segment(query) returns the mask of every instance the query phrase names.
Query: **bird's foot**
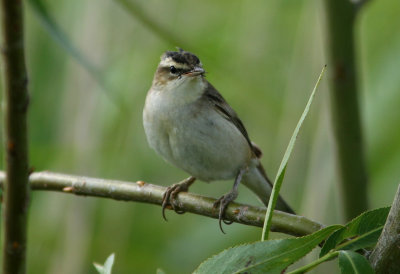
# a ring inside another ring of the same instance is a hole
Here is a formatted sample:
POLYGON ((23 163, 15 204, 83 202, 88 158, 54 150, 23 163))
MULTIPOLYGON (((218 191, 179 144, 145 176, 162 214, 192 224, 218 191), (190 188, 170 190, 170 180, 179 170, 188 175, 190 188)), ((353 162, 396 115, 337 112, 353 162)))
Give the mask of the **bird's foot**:
POLYGON ((193 184, 196 179, 196 178, 192 176, 188 178, 167 188, 163 196, 162 207, 162 214, 163 218, 167 221, 167 219, 165 215, 165 208, 166 208, 168 204, 170 204, 172 208, 177 214, 182 214, 186 212, 184 211, 179 209, 176 200, 177 194, 181 192, 187 192, 191 184, 193 184))
POLYGON ((238 187, 244 173, 246 172, 247 168, 243 168, 241 169, 240 169, 235 179, 232 190, 228 193, 224 195, 215 202, 214 201, 213 207, 216 208, 219 206, 219 226, 221 231, 225 234, 225 233, 222 227, 222 220, 225 224, 229 225, 233 223, 233 221, 228 221, 224 220, 224 216, 227 208, 230 202, 234 201, 237 198, 238 194, 238 187))
POLYGON ((221 231, 225 234, 225 233, 222 227, 222 222, 223 222, 228 225, 232 224, 234 222, 232 221, 228 221, 224 220, 224 216, 227 208, 230 202, 234 201, 237 198, 238 194, 237 189, 232 189, 232 191, 224 195, 217 200, 213 205, 214 208, 218 208, 219 206, 219 226, 221 231))

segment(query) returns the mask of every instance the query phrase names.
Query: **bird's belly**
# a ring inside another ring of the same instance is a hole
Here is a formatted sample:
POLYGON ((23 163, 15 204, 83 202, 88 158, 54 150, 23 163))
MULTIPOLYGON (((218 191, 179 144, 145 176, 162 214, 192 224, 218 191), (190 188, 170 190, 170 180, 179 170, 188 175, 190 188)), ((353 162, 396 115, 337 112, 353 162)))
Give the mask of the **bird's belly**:
POLYGON ((191 109, 187 111, 179 111, 179 117, 174 117, 165 123, 167 129, 165 134, 163 143, 168 145, 168 149, 162 148, 157 149, 166 159, 198 179, 206 181, 230 179, 235 177, 240 169, 246 166, 251 156, 250 148, 241 132, 230 122, 214 111, 206 113, 194 113, 191 109))

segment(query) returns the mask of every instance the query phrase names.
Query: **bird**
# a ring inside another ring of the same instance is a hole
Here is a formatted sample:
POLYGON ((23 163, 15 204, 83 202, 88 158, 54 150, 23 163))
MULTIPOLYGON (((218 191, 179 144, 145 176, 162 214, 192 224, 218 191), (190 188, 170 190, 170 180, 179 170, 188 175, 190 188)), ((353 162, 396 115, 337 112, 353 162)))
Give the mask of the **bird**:
MULTIPOLYGON (((249 134, 236 113, 214 86, 206 80, 204 68, 198 57, 194 54, 179 48, 177 51, 166 51, 161 57, 150 88, 147 94, 143 111, 143 125, 149 146, 157 152, 166 161, 188 173, 190 177, 167 188, 164 194, 162 205, 162 215, 166 221, 164 210, 168 204, 178 213, 183 213, 174 202, 179 192, 187 191, 196 179, 206 182, 226 180, 234 180, 232 190, 221 197, 214 203, 214 207, 219 209, 219 223, 220 229, 224 234, 221 221, 228 224, 223 218, 228 205, 238 197, 238 187, 241 182, 259 197, 262 203, 267 207, 272 188, 272 184, 265 172, 260 160, 262 153, 258 146, 250 140, 249 134)), ((296 214, 280 195, 275 208, 291 214, 296 214)))

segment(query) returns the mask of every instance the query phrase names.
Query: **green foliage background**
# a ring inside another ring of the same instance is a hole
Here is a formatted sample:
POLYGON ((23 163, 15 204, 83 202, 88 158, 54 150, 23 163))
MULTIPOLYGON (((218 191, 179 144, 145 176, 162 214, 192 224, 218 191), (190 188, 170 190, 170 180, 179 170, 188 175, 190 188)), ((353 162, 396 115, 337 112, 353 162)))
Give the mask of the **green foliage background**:
MULTIPOLYGON (((274 177, 292 132, 322 67, 328 61, 324 52, 325 18, 322 1, 261 0, 241 1, 148 0, 135 2, 151 20, 169 30, 183 44, 171 45, 130 14, 116 1, 47 1, 46 7, 69 38, 101 72, 104 86, 95 79, 53 39, 31 7, 25 1, 26 50, 30 84, 31 101, 29 123, 31 165, 36 169, 131 181, 142 180, 167 186, 184 178, 187 174, 167 164, 148 147, 142 126, 142 109, 145 97, 161 54, 178 46, 197 54, 208 72, 207 77, 237 111, 247 128, 251 137, 264 151, 263 163, 270 177, 274 177), (127 107, 122 110, 121 101, 127 107)), ((227 236, 221 233, 215 220, 188 214, 180 216, 167 211, 168 222, 163 221, 160 207, 46 192, 32 192, 29 224, 28 273, 96 273, 91 261, 103 262, 110 253, 116 252, 114 273, 154 273, 158 267, 169 273, 188 273, 209 256, 235 244, 259 240, 261 229, 236 225, 226 226, 227 236)), ((371 208, 390 205, 400 177, 400 80, 398 67, 400 63, 400 3, 390 0, 371 1, 361 12, 356 25, 356 38, 361 104, 370 178, 369 196, 371 208)), ((328 89, 324 82, 303 128, 288 168, 281 193, 300 214, 327 224, 342 223, 340 201, 334 158, 335 150, 330 125, 328 89)), ((217 182, 210 184, 196 183, 190 191, 218 197, 230 189, 233 182, 217 182)), ((250 192, 241 186, 238 201, 260 205, 250 192)), ((0 169, 5 167, 1 158, 0 169)))

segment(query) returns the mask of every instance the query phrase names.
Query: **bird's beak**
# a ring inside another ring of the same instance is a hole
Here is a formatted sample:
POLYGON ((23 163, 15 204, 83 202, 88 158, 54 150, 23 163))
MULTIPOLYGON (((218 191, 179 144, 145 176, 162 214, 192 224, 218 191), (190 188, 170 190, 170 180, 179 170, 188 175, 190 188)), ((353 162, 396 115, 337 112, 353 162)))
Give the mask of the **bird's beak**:
POLYGON ((183 75, 186 75, 192 77, 200 75, 202 75, 206 72, 205 71, 203 68, 199 67, 194 67, 193 69, 183 75))

